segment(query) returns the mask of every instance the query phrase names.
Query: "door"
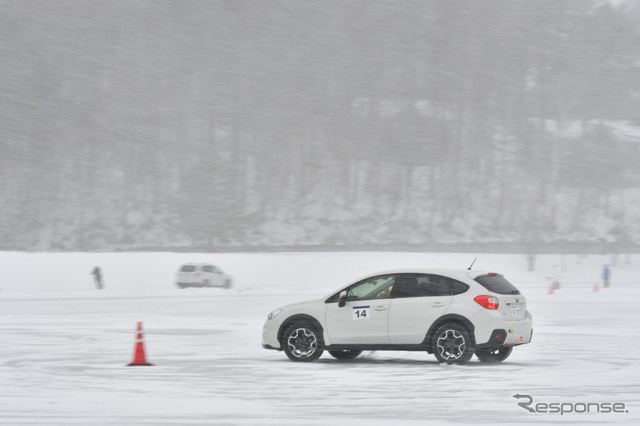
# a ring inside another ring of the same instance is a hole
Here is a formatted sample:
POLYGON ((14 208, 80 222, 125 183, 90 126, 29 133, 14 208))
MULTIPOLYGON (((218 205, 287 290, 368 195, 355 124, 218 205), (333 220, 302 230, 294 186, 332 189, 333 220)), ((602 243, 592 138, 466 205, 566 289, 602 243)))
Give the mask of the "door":
POLYGON ((387 321, 391 299, 379 300, 373 300, 369 300, 347 301, 344 307, 339 307, 337 303, 328 303, 326 313, 326 320, 327 332, 331 340, 332 344, 389 344, 387 321))
POLYGON ((215 266, 211 265, 203 265, 202 269, 203 271, 203 282, 207 282, 209 286, 215 287, 219 287, 223 285, 223 278, 219 270, 215 266))
POLYGON ((369 278, 346 288, 347 296, 345 305, 340 307, 337 298, 327 304, 326 313, 326 331, 333 344, 389 344, 388 329, 388 318, 391 301, 388 297, 390 287, 393 283, 393 276, 386 275, 369 278))
POLYGON ((448 284, 449 278, 434 275, 414 274, 407 274, 398 277, 391 293, 392 302, 389 311, 389 339, 392 344, 419 344, 423 342, 430 327, 439 317, 445 314, 452 300, 452 293, 448 284))

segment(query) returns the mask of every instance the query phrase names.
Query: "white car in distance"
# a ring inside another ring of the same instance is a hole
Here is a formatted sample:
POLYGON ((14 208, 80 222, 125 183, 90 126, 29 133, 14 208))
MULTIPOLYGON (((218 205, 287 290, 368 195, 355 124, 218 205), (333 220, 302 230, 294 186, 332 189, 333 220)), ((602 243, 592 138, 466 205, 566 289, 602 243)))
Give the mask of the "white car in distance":
POLYGON ((515 286, 498 273, 467 270, 424 269, 382 272, 359 280, 323 298, 281 307, 271 312, 263 327, 262 344, 263 348, 283 351, 292 361, 313 361, 319 358, 325 350, 338 359, 354 359, 364 350, 388 350, 425 351, 436 356, 439 362, 454 363, 466 363, 475 354, 481 362, 502 362, 511 354, 513 347, 529 343, 532 337, 532 316, 527 310, 525 298, 515 286))
POLYGON ((201 263, 202 264, 192 263, 187 263, 180 267, 176 275, 176 285, 181 289, 188 287, 213 287, 232 288, 232 277, 224 272, 219 268, 211 264, 201 263))

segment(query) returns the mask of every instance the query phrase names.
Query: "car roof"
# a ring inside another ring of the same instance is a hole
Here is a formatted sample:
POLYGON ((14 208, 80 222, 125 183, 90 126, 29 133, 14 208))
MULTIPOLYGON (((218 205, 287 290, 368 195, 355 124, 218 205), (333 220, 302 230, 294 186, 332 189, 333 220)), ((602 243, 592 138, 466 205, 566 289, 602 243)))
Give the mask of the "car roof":
POLYGON ((215 268, 219 269, 218 267, 213 264, 209 263, 185 263, 180 266, 180 268, 184 268, 186 266, 192 266, 197 268, 201 268, 204 266, 211 266, 215 268))
MULTIPOLYGON (((369 278, 383 275, 400 274, 430 274, 447 276, 459 280, 473 281, 476 277, 484 275, 492 274, 495 272, 490 272, 464 269, 444 268, 433 268, 415 267, 413 268, 406 268, 381 271, 363 276, 358 279, 351 282, 341 288, 344 288, 369 278)), ((337 293, 335 290, 324 297, 330 297, 337 293)))
POLYGON ((448 276, 454 278, 467 278, 474 279, 480 275, 496 274, 493 272, 463 269, 445 268, 431 268, 417 267, 415 268, 406 268, 382 271, 364 276, 354 282, 360 281, 364 279, 380 275, 398 274, 405 273, 410 274, 414 273, 419 274, 431 274, 448 276))

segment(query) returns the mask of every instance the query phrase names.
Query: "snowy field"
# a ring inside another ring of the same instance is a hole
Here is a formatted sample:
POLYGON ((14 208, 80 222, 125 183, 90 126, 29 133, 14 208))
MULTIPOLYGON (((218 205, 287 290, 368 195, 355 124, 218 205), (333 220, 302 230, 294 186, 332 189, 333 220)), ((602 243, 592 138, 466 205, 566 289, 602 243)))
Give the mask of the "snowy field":
POLYGON ((468 365, 440 365, 431 354, 412 352, 367 352, 354 361, 338 361, 326 354, 316 363, 293 363, 281 352, 261 349, 261 329, 268 312, 281 305, 322 296, 372 272, 410 266, 467 268, 474 259, 472 254, 388 253, 194 254, 179 253, 0 253, 0 425, 255 425, 270 424, 305 425, 522 424, 640 424, 640 255, 620 256, 612 270, 612 287, 593 291, 603 265, 612 261, 611 256, 538 255, 535 272, 528 272, 525 255, 479 255, 474 269, 501 272, 525 294, 534 319, 533 343, 517 348, 505 363, 497 365, 480 364, 475 357, 468 365), (177 289, 172 282, 179 265, 188 262, 212 262, 235 278, 233 289, 177 289), (155 367, 127 367, 133 356, 136 321, 143 321, 148 359, 155 367), (564 413, 531 413, 517 405, 516 394, 532 396, 535 404, 563 404, 564 413), (101 266, 107 289, 96 291, 90 273, 94 266, 101 266), (597 413, 595 404, 625 404, 621 413, 597 413), (556 277, 562 287, 549 295, 549 286, 556 277))

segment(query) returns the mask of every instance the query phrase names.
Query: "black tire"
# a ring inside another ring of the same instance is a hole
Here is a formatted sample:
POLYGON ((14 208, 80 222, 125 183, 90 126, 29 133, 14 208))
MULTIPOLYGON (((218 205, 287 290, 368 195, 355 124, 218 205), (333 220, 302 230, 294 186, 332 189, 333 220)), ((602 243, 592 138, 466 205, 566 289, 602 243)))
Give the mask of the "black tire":
POLYGON ((455 323, 447 323, 438 328, 433 337, 432 342, 432 348, 435 355, 439 362, 445 362, 449 364, 464 364, 470 360, 474 353, 475 346, 469 334, 465 328, 455 323))
POLYGON ((333 356, 335 358, 339 360, 351 360, 356 358, 363 352, 360 350, 355 350, 346 349, 342 350, 333 350, 329 351, 329 354, 333 356))
POLYGON ((210 286, 210 282, 209 280, 205 280, 204 282, 203 280, 202 286, 205 287, 210 287, 211 285, 210 286))
POLYGON ((513 347, 509 346, 510 347, 490 348, 482 348, 476 349, 475 354, 481 362, 492 363, 502 362, 508 358, 512 351, 513 347))
POLYGON ((229 279, 225 280, 224 286, 222 286, 226 289, 230 289, 232 287, 232 283, 231 280, 227 280, 229 279))
POLYGON ((321 333, 315 327, 308 323, 302 322, 294 324, 287 329, 284 334, 282 343, 285 353, 290 360, 298 362, 309 362, 317 360, 323 354, 323 347, 321 333))

